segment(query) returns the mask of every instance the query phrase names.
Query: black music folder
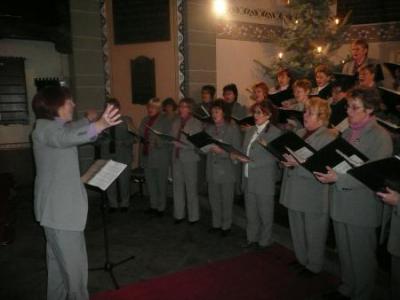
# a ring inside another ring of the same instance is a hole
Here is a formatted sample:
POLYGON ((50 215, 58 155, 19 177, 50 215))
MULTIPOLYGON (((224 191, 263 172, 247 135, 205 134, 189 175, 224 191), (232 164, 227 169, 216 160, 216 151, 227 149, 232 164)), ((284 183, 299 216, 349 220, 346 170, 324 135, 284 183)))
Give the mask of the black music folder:
POLYGON ((150 131, 160 138, 160 139, 164 140, 168 142, 175 142, 173 141, 183 144, 181 145, 185 145, 186 143, 171 135, 165 134, 157 130, 152 128, 152 127, 146 125, 146 127, 150 129, 150 131))
POLYGON ((367 163, 359 167, 354 168, 348 171, 348 175, 349 174, 354 177, 365 185, 372 190, 376 192, 381 191, 385 191, 385 188, 388 187, 399 192, 400 192, 400 156, 395 156, 393 157, 387 158, 367 163))
POLYGON ((326 166, 330 167, 337 173, 344 174, 353 167, 357 167, 368 161, 368 158, 351 144, 341 137, 338 137, 333 141, 322 148, 320 150, 310 157, 301 165, 311 172, 327 173, 326 166))
POLYGON ((313 147, 308 144, 300 137, 293 132, 289 131, 275 139, 265 145, 260 141, 259 143, 267 150, 281 161, 285 160, 282 154, 291 154, 296 156, 299 161, 304 161, 313 155, 316 151, 313 147))
POLYGON ((400 105, 400 92, 395 90, 383 87, 379 87, 378 89, 382 100, 386 107, 386 112, 390 112, 398 115, 400 113, 399 112, 396 107, 400 105))
POLYGON ((391 74, 391 76, 395 79, 399 77, 400 71, 400 65, 395 63, 384 63, 383 65, 388 69, 391 74))
POLYGON ((202 105, 201 105, 192 113, 194 117, 203 122, 209 123, 213 123, 214 122, 210 114, 206 108, 202 105))
POLYGON ((294 98, 293 91, 291 88, 287 88, 286 90, 281 91, 271 94, 268 95, 268 99, 270 99, 274 105, 280 107, 282 106, 282 102, 290 99, 294 98))
POLYGON ((283 123, 287 123, 288 120, 295 120, 297 121, 301 124, 303 124, 304 118, 304 111, 289 109, 279 108, 278 112, 279 116, 279 122, 283 123))
POLYGON ((376 117, 377 122, 384 127, 384 128, 393 133, 398 134, 400 133, 400 124, 394 120, 391 119, 390 116, 384 117, 376 117))
POLYGON ((245 154, 240 151, 230 144, 224 142, 220 140, 215 139, 209 135, 209 134, 204 131, 191 135, 187 133, 182 131, 182 133, 186 135, 187 139, 197 148, 204 152, 208 152, 211 147, 216 146, 220 147, 221 148, 226 152, 232 154, 234 154, 249 160, 251 159, 245 154))
POLYGON ((352 75, 341 73, 333 73, 334 77, 334 81, 337 81, 342 83, 346 83, 346 85, 350 86, 354 86, 358 80, 358 73, 354 75, 352 75))
POLYGON ((249 116, 240 119, 233 116, 231 118, 240 126, 253 126, 255 125, 255 121, 253 116, 249 116))

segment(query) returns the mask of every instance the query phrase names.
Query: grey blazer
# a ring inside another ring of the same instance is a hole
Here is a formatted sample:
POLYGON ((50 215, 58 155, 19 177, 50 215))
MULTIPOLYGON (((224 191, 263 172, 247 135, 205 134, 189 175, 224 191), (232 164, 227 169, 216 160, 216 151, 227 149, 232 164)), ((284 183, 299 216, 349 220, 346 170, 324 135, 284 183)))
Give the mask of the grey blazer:
MULTIPOLYGON (((332 198, 330 202, 330 214, 333 220, 358 226, 371 227, 376 227, 380 226, 382 219, 382 202, 376 197, 374 192, 369 189, 359 181, 347 174, 338 174, 338 179, 332 188, 332 198)), ((353 145, 364 154, 372 161, 388 157, 392 154, 393 148, 391 138, 387 131, 383 128, 373 119, 364 127, 359 138, 353 145)), ((347 139, 351 132, 350 127, 344 131, 342 136, 347 139)))
POLYGON ((391 225, 388 244, 388 250, 392 255, 400 257, 400 203, 395 207, 393 207, 393 211, 391 221, 391 225))
MULTIPOLYGON (((161 139, 155 134, 150 131, 148 143, 149 143, 149 154, 145 157, 142 152, 142 146, 140 149, 140 164, 142 167, 155 168, 168 167, 170 159, 171 143, 165 141, 161 139)), ((164 114, 160 114, 157 118, 152 127, 152 128, 165 134, 170 134, 171 125, 171 121, 164 114)), ((145 126, 149 120, 149 116, 145 116, 142 121, 139 128, 139 133, 142 137, 144 134, 145 126)))
MULTIPOLYGON (((302 212, 315 213, 328 213, 328 209, 329 185, 320 183, 310 172, 301 166, 299 166, 292 169, 285 168, 281 190, 280 201, 281 204, 290 209, 302 212)), ((335 139, 334 133, 325 127, 322 127, 304 140, 315 149, 318 150, 320 149, 335 139)), ((296 132, 302 138, 306 133, 306 129, 302 128, 296 132)))
MULTIPOLYGON (((188 162, 199 161, 199 155, 197 149, 189 142, 184 134, 180 134, 180 140, 186 144, 182 145, 179 151, 179 160, 182 162, 188 162)), ((197 133, 201 131, 203 127, 201 122, 194 117, 190 117, 182 130, 190 135, 197 133)), ((171 133, 172 136, 178 137, 179 133, 181 129, 181 119, 177 118, 172 124, 171 133)), ((172 152, 172 157, 173 161, 176 159, 175 154, 176 148, 175 146, 172 152)))
POLYGON ((231 115, 233 117, 240 118, 238 119, 244 118, 248 115, 247 108, 236 101, 235 101, 232 106, 231 115))
POLYGON ((36 167, 36 174, 34 192, 34 209, 36 220, 43 226, 63 230, 83 231, 86 224, 88 205, 87 195, 84 186, 81 182, 77 146, 89 142, 93 141, 95 137, 90 137, 88 133, 89 125, 88 121, 83 121, 73 122, 69 124, 63 124, 55 120, 38 119, 32 133, 33 149, 36 167))
MULTIPOLYGON (((242 181, 244 184, 243 188, 245 192, 249 192, 262 195, 274 195, 275 191, 275 182, 277 181, 279 172, 278 171, 277 159, 260 145, 256 140, 250 147, 249 156, 251 160, 248 164, 248 177, 246 181, 243 177, 242 181)), ((263 133, 260 134, 258 138, 269 142, 281 135, 281 130, 271 124, 268 124, 263 133)), ((252 137, 256 130, 256 126, 253 126, 246 131, 243 143, 242 150, 245 154, 252 137)), ((244 178, 244 171, 243 176, 244 178)))
MULTIPOLYGON (((236 178, 235 173, 235 167, 233 162, 230 158, 229 154, 225 152, 221 154, 218 154, 209 152, 207 154, 206 177, 208 182, 217 183, 222 183, 235 182, 236 178)), ((222 141, 232 145, 237 149, 240 149, 241 140, 239 128, 234 124, 229 123, 225 122, 221 127, 218 127, 218 131, 214 124, 206 127, 205 131, 214 138, 222 141)))
MULTIPOLYGON (((354 75, 353 71, 354 65, 354 60, 351 60, 343 65, 342 72, 343 74, 354 75)), ((379 62, 375 59, 369 58, 367 57, 364 62, 360 67, 363 67, 370 64, 376 64, 379 62)))

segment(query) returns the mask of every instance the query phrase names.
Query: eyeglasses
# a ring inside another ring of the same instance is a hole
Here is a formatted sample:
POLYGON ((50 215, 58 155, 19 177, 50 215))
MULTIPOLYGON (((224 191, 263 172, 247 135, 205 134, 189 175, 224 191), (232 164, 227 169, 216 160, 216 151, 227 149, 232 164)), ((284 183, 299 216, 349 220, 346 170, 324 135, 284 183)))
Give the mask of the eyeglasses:
POLYGON ((304 116, 318 116, 316 117, 320 116, 320 113, 312 112, 314 111, 305 110, 303 113, 304 116))
POLYGON ((361 109, 365 109, 364 108, 363 106, 351 105, 346 104, 345 107, 346 110, 356 111, 361 109))

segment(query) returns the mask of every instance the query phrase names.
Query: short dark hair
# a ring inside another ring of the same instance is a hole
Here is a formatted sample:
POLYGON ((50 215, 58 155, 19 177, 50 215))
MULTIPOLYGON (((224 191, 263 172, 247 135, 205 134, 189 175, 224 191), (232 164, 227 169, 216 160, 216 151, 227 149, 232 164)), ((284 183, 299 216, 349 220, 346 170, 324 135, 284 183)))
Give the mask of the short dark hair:
POLYGON ((37 92, 37 94, 33 97, 32 104, 32 108, 34 112, 37 119, 46 119, 53 120, 60 115, 58 115, 58 109, 64 105, 67 99, 73 99, 70 91, 67 87, 55 86, 48 86, 37 92))
POLYGON ((193 111, 195 105, 195 101, 191 98, 189 97, 186 97, 182 98, 179 102, 179 104, 184 103, 188 106, 191 112, 193 111))
POLYGON ((226 91, 230 91, 234 93, 236 99, 237 101, 238 95, 238 90, 236 84, 232 83, 231 84, 225 85, 223 88, 223 93, 228 92, 226 91))
POLYGON ((171 105, 175 111, 177 109, 177 105, 174 99, 170 97, 167 98, 162 101, 162 104, 163 110, 166 106, 171 105))
POLYGON ((358 87, 357 87, 349 91, 349 98, 359 99, 362 102, 365 109, 372 109, 373 113, 379 111, 382 103, 380 95, 377 89, 376 88, 358 87))
POLYGON ((270 100, 266 100, 258 103, 253 104, 250 108, 251 113, 254 114, 255 110, 258 108, 265 114, 270 114, 270 119, 269 119, 272 124, 276 124, 278 119, 278 112, 276 108, 270 100))
POLYGON ((221 109, 223 111, 224 117, 225 120, 228 121, 231 119, 230 116, 226 102, 221 98, 219 98, 214 101, 213 101, 211 105, 210 110, 211 111, 215 108, 221 109))
POLYGON ((208 92, 211 96, 211 98, 214 98, 216 93, 216 88, 212 85, 204 85, 203 87, 202 85, 201 92, 205 91, 203 92, 208 92))
POLYGON ((107 98, 104 107, 105 105, 105 109, 106 108, 108 104, 114 106, 116 108, 120 109, 120 103, 118 99, 114 98, 107 98))

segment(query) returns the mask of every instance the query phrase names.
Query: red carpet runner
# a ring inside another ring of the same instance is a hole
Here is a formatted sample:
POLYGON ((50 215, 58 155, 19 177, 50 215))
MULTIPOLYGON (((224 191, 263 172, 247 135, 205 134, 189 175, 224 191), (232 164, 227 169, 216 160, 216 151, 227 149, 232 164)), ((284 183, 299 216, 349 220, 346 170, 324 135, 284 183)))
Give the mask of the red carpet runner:
POLYGON ((249 253, 230 259, 212 263, 156 278, 136 283, 123 287, 119 290, 101 292, 92 296, 90 300, 223 300, 248 300, 305 299, 320 294, 333 285, 336 281, 333 277, 324 274, 311 278, 299 278, 296 273, 288 268, 288 263, 294 260, 293 254, 288 250, 280 246, 275 246, 267 250, 249 253))

